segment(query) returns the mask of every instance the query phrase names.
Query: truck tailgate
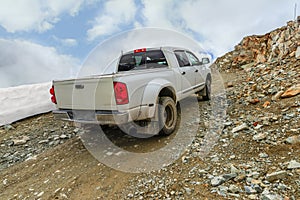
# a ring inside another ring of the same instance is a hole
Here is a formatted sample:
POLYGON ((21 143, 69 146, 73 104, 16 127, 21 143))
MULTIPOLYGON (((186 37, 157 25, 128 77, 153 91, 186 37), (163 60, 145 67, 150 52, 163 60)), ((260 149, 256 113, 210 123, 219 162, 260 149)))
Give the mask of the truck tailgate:
POLYGON ((115 110, 116 104, 114 95, 113 82, 113 75, 105 75, 101 76, 76 79, 72 79, 60 81, 53 81, 54 88, 57 101, 57 107, 60 109, 88 110, 115 110))

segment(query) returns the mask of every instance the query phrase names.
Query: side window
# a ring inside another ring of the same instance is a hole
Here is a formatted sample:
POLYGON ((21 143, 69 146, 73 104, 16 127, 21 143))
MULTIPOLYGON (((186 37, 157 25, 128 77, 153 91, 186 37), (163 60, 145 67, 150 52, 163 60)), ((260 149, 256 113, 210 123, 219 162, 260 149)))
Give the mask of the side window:
POLYGON ((187 56, 184 51, 174 51, 176 57, 179 65, 180 67, 189 66, 190 66, 190 64, 187 56))
POLYGON ((186 52, 187 55, 192 65, 200 65, 201 64, 197 57, 193 54, 190 52, 186 52))

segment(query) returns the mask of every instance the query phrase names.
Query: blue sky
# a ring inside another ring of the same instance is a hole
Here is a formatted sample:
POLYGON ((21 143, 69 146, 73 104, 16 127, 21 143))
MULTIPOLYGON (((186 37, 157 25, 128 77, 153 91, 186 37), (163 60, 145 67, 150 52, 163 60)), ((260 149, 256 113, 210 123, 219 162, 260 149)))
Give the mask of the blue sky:
POLYGON ((108 1, 98 0, 1 0, 0 5, 0 88, 18 85, 49 81, 53 79, 68 77, 78 69, 93 48, 106 39, 122 32, 141 27, 154 27, 177 31, 195 39, 204 48, 216 56, 222 55, 233 48, 245 35, 262 34, 285 25, 286 21, 293 20, 295 2, 300 7, 299 0, 251 0, 246 1, 236 0, 188 0, 184 1, 168 0, 112 0, 108 1))

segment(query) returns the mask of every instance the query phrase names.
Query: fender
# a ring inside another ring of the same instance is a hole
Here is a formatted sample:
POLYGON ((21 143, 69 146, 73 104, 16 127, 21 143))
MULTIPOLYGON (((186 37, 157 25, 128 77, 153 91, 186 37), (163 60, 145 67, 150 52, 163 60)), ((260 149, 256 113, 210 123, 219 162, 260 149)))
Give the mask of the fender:
POLYGON ((142 104, 140 105, 147 105, 148 107, 148 112, 147 114, 149 118, 150 118, 154 117, 159 94, 163 88, 168 88, 173 91, 173 92, 175 99, 174 99, 176 103, 176 93, 172 84, 172 83, 167 80, 163 79, 154 79, 148 83, 144 90, 142 100, 142 104))

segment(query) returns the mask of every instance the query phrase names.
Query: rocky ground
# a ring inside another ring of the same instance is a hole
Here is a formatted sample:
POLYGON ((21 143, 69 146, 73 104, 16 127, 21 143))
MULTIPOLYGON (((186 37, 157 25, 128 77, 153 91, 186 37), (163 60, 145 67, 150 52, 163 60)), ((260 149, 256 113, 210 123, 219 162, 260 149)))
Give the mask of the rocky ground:
MULTIPOLYGON (((295 200, 300 199, 300 87, 300 39, 299 25, 291 21, 286 26, 271 32, 263 36, 252 36, 244 38, 240 44, 236 46, 235 50, 218 59, 214 66, 220 70, 225 84, 227 112, 223 114, 222 120, 218 121, 222 123, 220 132, 212 126, 214 106, 223 101, 218 95, 210 102, 199 101, 199 127, 194 140, 181 157, 172 164, 154 172, 134 174, 117 171, 98 162, 84 147, 80 138, 85 130, 74 127, 70 124, 56 121, 50 113, 23 120, 0 128, 0 199, 214 199, 230 199, 295 200), (203 154, 203 146, 211 144, 207 154, 203 154)), ((107 133, 112 141, 118 142, 120 146, 135 152, 150 150, 158 146, 163 146, 171 141, 174 136, 145 139, 136 139, 125 135, 117 129, 110 127, 107 133)), ((215 92, 220 88, 214 88, 215 92)))
POLYGON ((51 114, 47 114, 33 117, 17 122, 12 125, 8 125, 4 126, 0 130, 0 164, 0 170, 7 168, 17 163, 32 159, 35 159, 37 155, 43 152, 48 149, 56 146, 63 143, 74 136, 78 133, 79 129, 68 124, 58 121, 54 122, 53 118, 51 114))

